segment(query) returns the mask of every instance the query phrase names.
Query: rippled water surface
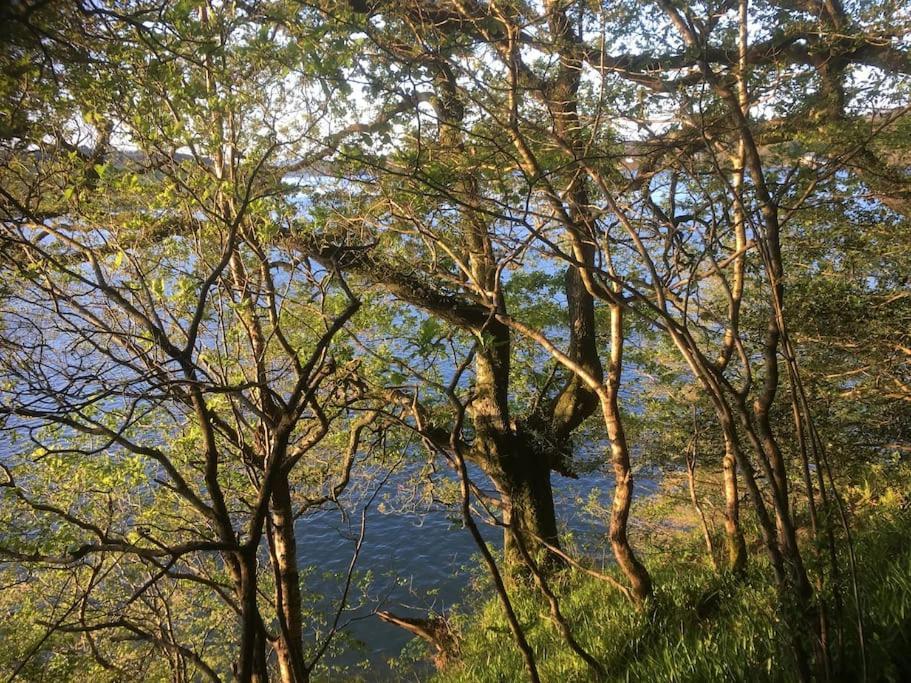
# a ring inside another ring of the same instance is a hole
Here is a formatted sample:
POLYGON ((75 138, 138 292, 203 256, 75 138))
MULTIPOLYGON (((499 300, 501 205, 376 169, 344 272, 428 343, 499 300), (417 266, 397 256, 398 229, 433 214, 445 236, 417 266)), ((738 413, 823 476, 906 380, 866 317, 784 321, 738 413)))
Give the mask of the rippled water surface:
MULTIPOLYGON (((369 571, 371 578, 366 590, 356 581, 350 593, 350 608, 343 613, 339 623, 347 625, 345 631, 358 643, 348 643, 330 658, 335 664, 350 666, 360 663, 370 667, 369 678, 388 678, 387 660, 397 655, 412 637, 406 631, 381 621, 371 613, 378 608, 404 615, 421 616, 430 611, 440 613, 465 600, 472 572, 477 572, 477 547, 457 516, 457 510, 439 506, 417 510, 402 502, 412 494, 408 474, 400 473, 388 480, 368 510, 363 544, 356 564, 358 577, 369 571)), ((319 567, 309 570, 306 586, 311 594, 326 596, 318 608, 332 611, 338 602, 361 527, 361 511, 372 490, 370 482, 357 482, 346 501, 347 515, 337 510, 322 511, 301 520, 297 529, 299 563, 303 567, 319 567)), ((558 518, 564 530, 572 533, 574 545, 596 560, 608 561, 609 549, 604 545, 605 518, 587 513, 580 502, 592 499, 606 507, 610 501, 611 480, 603 472, 593 472, 577 479, 553 478, 558 518)), ((502 531, 488 525, 482 530, 489 543, 498 550, 502 544, 502 531)), ((654 489, 653 483, 641 477, 637 482, 637 496, 654 489)))

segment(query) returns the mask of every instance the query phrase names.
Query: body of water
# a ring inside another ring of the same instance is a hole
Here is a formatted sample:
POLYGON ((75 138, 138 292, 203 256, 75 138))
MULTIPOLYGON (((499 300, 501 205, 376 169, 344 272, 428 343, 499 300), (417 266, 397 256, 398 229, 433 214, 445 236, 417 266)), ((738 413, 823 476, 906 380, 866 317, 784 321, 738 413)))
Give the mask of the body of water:
MULTIPOLYGON (((356 566, 359 579, 369 572, 370 579, 366 586, 357 582, 350 595, 350 608, 340 617, 349 641, 329 659, 335 665, 350 666, 361 664, 371 668, 371 680, 388 674, 388 660, 398 655, 412 636, 401 628, 380 621, 373 612, 379 608, 404 616, 423 616, 430 612, 440 614, 464 602, 479 565, 477 548, 468 530, 463 527, 456 507, 435 506, 425 509, 408 508, 407 500, 413 492, 407 472, 392 475, 366 515, 365 536, 356 566)), ((342 503, 348 511, 326 510, 301 518, 297 530, 299 564, 307 571, 306 587, 324 610, 335 611, 360 530, 362 504, 370 494, 369 487, 357 482, 342 503)), ((570 534, 573 546, 595 562, 610 563, 610 548, 606 541, 607 515, 591 514, 584 502, 593 501, 594 507, 609 508, 612 489, 610 474, 595 470, 575 480, 556 476, 553 481, 557 516, 564 534, 570 534)), ((482 524, 482 530, 489 544, 496 549, 502 548, 502 529, 482 524)), ((637 497, 655 490, 653 481, 640 475, 636 483, 637 497)))

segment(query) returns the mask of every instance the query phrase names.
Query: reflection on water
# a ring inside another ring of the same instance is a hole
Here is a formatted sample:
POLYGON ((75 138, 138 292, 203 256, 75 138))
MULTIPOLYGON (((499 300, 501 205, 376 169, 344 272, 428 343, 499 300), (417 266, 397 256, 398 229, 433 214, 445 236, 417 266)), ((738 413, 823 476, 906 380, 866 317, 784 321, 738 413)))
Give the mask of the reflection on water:
MULTIPOLYGON (((416 616, 444 612, 465 599, 472 572, 477 571, 476 547, 468 531, 463 528, 456 509, 404 510, 395 502, 410 490, 406 473, 395 474, 383 488, 386 504, 373 503, 366 518, 365 538, 357 562, 357 574, 371 573, 368 587, 354 586, 349 601, 351 607, 340 618, 349 636, 359 643, 349 643, 329 660, 336 665, 352 665, 365 661, 371 670, 370 680, 383 678, 387 660, 397 655, 412 636, 398 627, 380 621, 372 614, 375 609, 387 609, 397 614, 416 616)), ((338 602, 360 529, 362 505, 369 496, 368 485, 355 485, 346 498, 347 516, 336 510, 321 511, 300 521, 297 531, 299 564, 312 567, 305 584, 309 594, 325 596, 315 607, 332 612, 338 602)), ((554 477, 556 512, 565 532, 571 532, 574 547, 596 561, 608 562, 609 548, 605 542, 606 518, 586 512, 584 502, 591 499, 601 506, 609 506, 612 483, 608 475, 596 471, 574 479, 554 477)), ((502 545, 502 530, 488 525, 482 529, 488 542, 498 550, 502 545)), ((637 480, 637 496, 654 490, 654 483, 642 477, 637 480)))

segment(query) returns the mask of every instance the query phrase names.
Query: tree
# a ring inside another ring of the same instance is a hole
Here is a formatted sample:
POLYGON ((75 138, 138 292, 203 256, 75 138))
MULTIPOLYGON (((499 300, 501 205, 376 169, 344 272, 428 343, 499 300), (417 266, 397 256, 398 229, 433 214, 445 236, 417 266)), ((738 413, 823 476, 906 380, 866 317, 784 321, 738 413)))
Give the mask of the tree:
MULTIPOLYGON (((178 680, 188 667, 214 681, 228 674, 218 640, 238 643, 228 656, 239 680, 268 680, 273 652, 283 681, 306 681, 336 630, 307 650, 294 524, 311 508, 336 499, 348 482, 365 420, 356 421, 343 458, 313 458, 333 434, 363 390, 354 366, 329 348, 360 303, 335 269, 322 269, 275 244, 274 234, 298 213, 283 178, 288 156, 310 154, 307 138, 324 122, 301 113, 290 136, 282 119, 291 103, 310 108, 315 94, 288 80, 299 66, 305 25, 284 26, 286 6, 275 4, 215 12, 207 6, 131 7, 126 14, 107 7, 81 7, 52 38, 38 38, 36 48, 52 51, 47 68, 55 68, 58 44, 83 56, 83 64, 60 74, 59 102, 33 101, 28 70, 20 73, 23 111, 14 111, 4 156, 2 249, 10 288, 3 296, 3 421, 12 442, 4 459, 2 560, 26 567, 62 587, 46 637, 80 633, 98 667, 127 675, 117 642, 123 638, 147 644, 167 661, 178 680), (214 641, 201 624, 207 613, 218 636, 214 641)), ((19 20, 41 27, 42 11, 26 8, 19 20)))
POLYGON ((10 455, 4 457, 2 555, 13 583, 36 571, 48 596, 25 593, 43 618, 20 668, 52 638, 122 677, 142 666, 117 643, 124 637, 147 644, 173 676, 224 677, 231 661, 240 680, 307 680, 336 635, 344 598, 325 639, 309 643, 293 526, 312 508, 338 501, 369 429, 412 448, 415 438, 459 474, 459 512, 483 554, 530 677, 538 677, 535 657, 496 561, 473 520, 477 509, 504 528, 510 565, 524 565, 568 647, 599 677, 604 666, 579 643, 552 587, 554 572, 573 560, 561 547, 551 472, 573 476, 576 443, 596 439, 615 477, 608 536, 629 597, 644 606, 652 595, 652 576, 629 533, 636 460, 682 450, 693 419, 710 435, 725 517, 725 570, 741 576, 749 561, 744 516, 758 528, 801 678, 837 676, 843 595, 826 588, 851 583, 861 654, 865 637, 849 517, 837 484, 840 469, 906 446, 907 410, 879 420, 876 413, 908 402, 905 249, 892 247, 908 230, 906 16, 884 23, 893 3, 783 2, 642 3, 326 2, 304 4, 265 0, 224 6, 209 3, 19 4, 4 11, 2 158, 2 409, 10 455), (658 364, 664 403, 658 411, 627 390, 658 364), (470 478, 477 469, 494 485, 491 495, 470 478), (799 538, 805 513, 814 543, 799 538), (217 639, 199 626, 210 612, 217 639))
MULTIPOLYGON (((458 150, 467 149, 475 167, 493 167, 513 183, 512 197, 527 197, 525 214, 510 215, 506 191, 493 184, 452 193, 453 182, 431 162, 423 179, 419 158, 389 170, 397 177, 418 178, 427 192, 459 207, 464 218, 488 201, 489 225, 520 226, 518 235, 567 263, 582 286, 569 299, 590 311, 596 297, 609 305, 618 331, 627 306, 669 335, 712 400, 724 436, 729 563, 737 569, 744 561, 735 461, 742 470, 782 595, 792 595, 811 613, 812 590, 798 546, 790 504, 789 472, 771 418, 781 385, 780 361, 786 371, 804 472, 809 471, 807 446, 824 459, 785 314, 783 225, 794 217, 831 169, 871 170, 853 159, 876 157, 874 138, 903 115, 901 107, 885 114, 848 100, 846 79, 869 67, 898 95, 908 59, 877 23, 837 6, 801 5, 794 21, 784 17, 775 4, 722 4, 703 13, 662 1, 646 13, 638 3, 612 10, 580 8, 576 17, 562 3, 504 8, 483 3, 354 7, 367 15, 363 30, 377 47, 376 66, 395 58, 402 78, 397 87, 411 94, 408 83, 441 83, 434 94, 422 95, 436 105, 437 139, 453 139, 451 128, 458 123, 458 150), (831 167, 811 169, 802 163, 808 120, 841 124, 851 106, 860 106, 849 124, 869 135, 816 149, 831 167), (762 278, 750 304, 766 308, 765 337, 759 348, 746 345, 740 325, 745 271, 751 250, 762 278), (789 105, 774 79, 764 91, 762 76, 782 68, 811 93, 789 105), (611 39, 618 35, 649 36, 649 52, 611 53, 611 39), (602 123, 612 117, 639 126, 646 139, 626 140, 602 123), (727 310, 722 316, 701 300, 716 277, 727 310), (669 109, 676 115, 673 123, 655 132, 653 118, 669 109), (691 212, 678 216, 677 204, 692 197, 691 212), (759 100, 776 102, 773 111, 756 111, 759 100), (622 109, 639 99, 634 118, 622 109), (751 32, 750 18, 769 20, 751 32)), ((642 598, 648 594, 648 579, 624 536, 630 496, 628 456, 610 389, 618 374, 622 333, 615 335, 611 353, 616 371, 604 386, 592 357, 574 358, 496 303, 486 302, 495 319, 537 341, 594 394, 601 392, 618 482, 612 538, 618 560, 642 598)), ((885 182, 876 190, 883 201, 899 208, 901 191, 885 182)), ((385 71, 372 85, 378 92, 393 90, 385 71)), ((467 281, 478 301, 492 288, 467 281)), ((420 230, 431 235, 435 226, 431 217, 420 230)), ((897 180, 904 171, 893 167, 889 177, 897 180)))

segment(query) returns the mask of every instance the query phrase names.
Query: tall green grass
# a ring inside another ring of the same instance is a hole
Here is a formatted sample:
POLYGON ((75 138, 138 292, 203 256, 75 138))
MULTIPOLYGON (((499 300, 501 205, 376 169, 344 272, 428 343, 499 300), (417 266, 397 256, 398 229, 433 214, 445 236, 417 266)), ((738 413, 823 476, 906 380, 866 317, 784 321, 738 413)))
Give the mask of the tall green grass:
MULTIPOLYGON (((756 553, 744 576, 717 575, 705 563, 692 559, 699 538, 681 535, 679 559, 663 560, 660 566, 650 566, 656 585, 654 597, 644 609, 635 609, 610 584, 569 569, 554 579, 563 613, 568 617, 576 639, 603 664, 613 681, 788 681, 797 679, 791 638, 798 615, 780 605, 767 564, 756 553)), ((871 681, 911 681, 911 521, 906 496, 908 478, 900 477, 879 486, 880 494, 871 495, 861 487, 846 492, 854 515, 854 535, 867 654, 867 678, 871 681)), ((482 592, 476 603, 465 606, 452 620, 462 639, 460 660, 434 677, 437 683, 498 683, 527 680, 526 671, 496 598, 482 592)), ((535 653, 542 680, 565 683, 595 680, 590 668, 570 650, 547 617, 547 609, 533 585, 517 582, 511 587, 511 597, 535 653)), ((837 583, 827 574, 819 598, 833 614, 838 595, 844 608, 832 625, 833 680, 860 680, 861 670, 856 622, 857 612, 846 569, 837 583)), ((816 573, 820 556, 808 543, 805 553, 811 572, 816 573)), ((804 635, 804 647, 810 651, 813 628, 807 623, 796 630, 804 635)), ((841 567, 847 568, 845 540, 840 538, 841 567)))

